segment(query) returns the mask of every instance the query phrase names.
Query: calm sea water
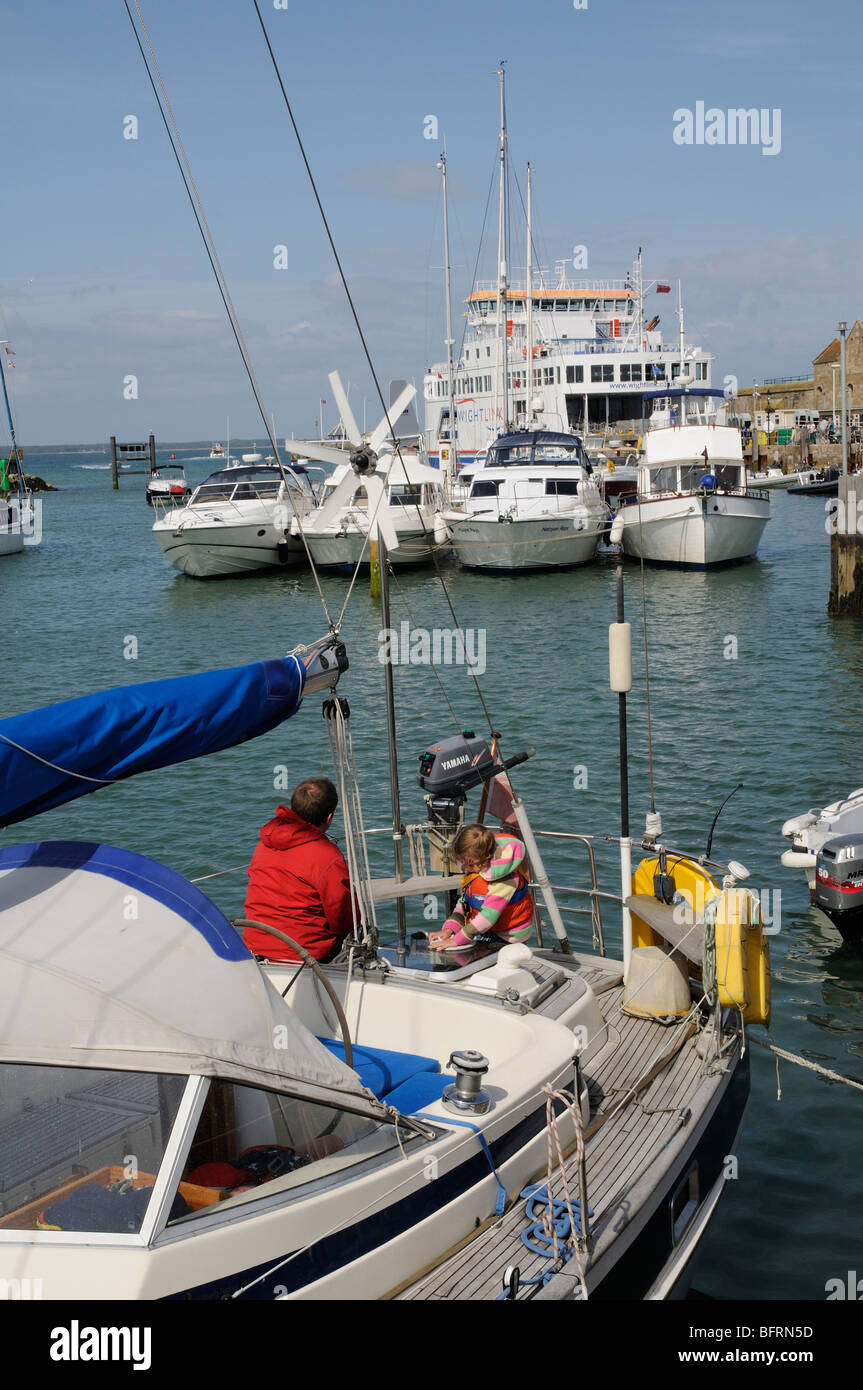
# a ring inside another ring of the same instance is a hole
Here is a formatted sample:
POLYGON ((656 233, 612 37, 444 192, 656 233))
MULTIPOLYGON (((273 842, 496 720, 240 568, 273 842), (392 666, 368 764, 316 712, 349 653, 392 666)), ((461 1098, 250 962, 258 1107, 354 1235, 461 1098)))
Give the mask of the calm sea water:
MULTIPOLYGON (((670 843, 700 852, 716 807, 738 780, 745 784, 721 815, 713 854, 745 862, 755 885, 780 895, 782 933, 773 939, 773 1036, 782 1046, 863 1080, 863 956, 843 947, 838 932, 809 908, 805 879, 779 865, 783 819, 845 793, 863 782, 858 699, 863 675, 863 628, 860 621, 827 619, 828 553, 823 500, 778 496, 757 563, 716 575, 649 570, 645 576, 656 796, 670 843)), ((33 453, 27 465, 62 490, 45 497, 43 545, 0 562, 3 638, 2 713, 10 714, 124 683, 152 680, 276 656, 326 633, 320 602, 308 573, 300 570, 203 583, 180 576, 167 564, 151 534, 142 477, 125 476, 114 494, 104 453, 33 453), (137 639, 137 660, 126 660, 129 636, 137 639)), ((535 746, 536 755, 514 775, 536 827, 605 835, 618 830, 617 700, 607 689, 607 624, 615 619, 615 571, 600 564, 570 574, 506 579, 448 571, 452 599, 462 624, 486 632, 485 699, 508 753, 535 746)), ((694 1284, 712 1297, 824 1299, 826 1280, 863 1267, 858 1210, 863 1202, 861 1094, 782 1062, 780 1102, 774 1057, 752 1046, 753 1085, 735 1181, 730 1181, 699 1258, 694 1284)), ((2 832, 5 845, 40 838, 102 839, 154 856, 192 878, 244 864, 279 799, 273 777, 286 765, 290 782, 331 769, 319 703, 313 698, 293 720, 262 739, 206 760, 146 775, 2 832)), ((352 665, 339 690, 349 698, 367 824, 386 824, 389 792, 378 607, 361 581, 352 598, 344 630, 352 665)), ((415 779, 418 756, 429 743, 465 727, 486 728, 474 687, 462 668, 443 667, 436 674, 427 667, 396 668, 403 817, 423 821, 424 807, 415 779)), ((649 803, 639 570, 627 568, 626 605, 634 636, 637 687, 630 699, 630 779, 633 829, 638 832, 649 803)), ((392 587, 393 619, 432 629, 452 622, 434 573, 418 571, 392 587)), ((213 879, 205 887, 229 916, 241 913, 245 882, 242 872, 213 879)), ((585 882, 581 851, 548 850, 553 882, 585 882)), ((175 448, 194 484, 215 466, 198 451, 175 448)), ((613 852, 600 845, 602 887, 618 889, 613 852)), ((334 613, 346 593, 346 580, 323 581, 334 613)), ((619 952, 619 921, 606 911, 609 949, 619 952)), ((577 918, 572 942, 589 949, 590 927, 577 918)), ((374 850, 379 871, 390 871, 382 838, 374 850)))

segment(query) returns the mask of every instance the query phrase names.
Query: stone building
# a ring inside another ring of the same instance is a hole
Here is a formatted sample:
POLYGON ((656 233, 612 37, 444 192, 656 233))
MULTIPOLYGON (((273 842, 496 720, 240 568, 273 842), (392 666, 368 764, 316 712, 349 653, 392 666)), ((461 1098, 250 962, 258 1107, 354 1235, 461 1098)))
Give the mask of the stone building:
MULTIPOLYGON (((740 389, 735 397, 735 405, 738 415, 755 419, 758 430, 790 429, 800 422, 801 415, 826 419, 835 415, 838 424, 841 406, 840 342, 837 336, 813 361, 812 377, 768 378, 762 383, 740 389)), ((846 366, 849 425, 859 425, 863 408, 863 322, 856 320, 846 338, 846 366)))
MULTIPOLYGON (((815 407, 822 416, 835 414, 838 421, 841 409, 840 340, 837 336, 813 361, 815 407)), ((858 425, 863 407, 863 324, 856 319, 846 338, 847 406, 850 424, 858 425)))

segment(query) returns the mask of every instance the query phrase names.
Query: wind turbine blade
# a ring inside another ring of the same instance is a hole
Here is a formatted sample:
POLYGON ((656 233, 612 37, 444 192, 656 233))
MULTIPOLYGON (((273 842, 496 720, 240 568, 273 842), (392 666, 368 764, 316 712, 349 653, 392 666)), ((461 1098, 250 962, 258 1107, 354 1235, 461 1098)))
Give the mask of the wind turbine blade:
POLYGON ((389 552, 398 546, 398 538, 390 510, 388 492, 383 478, 379 475, 370 475, 366 481, 368 498, 369 518, 374 520, 371 525, 371 536, 382 538, 389 552))
POLYGON ((348 463, 348 454, 343 450, 313 441, 301 441, 287 438, 284 442, 285 453, 291 454, 314 461, 326 462, 336 465, 344 465, 348 463))
POLYGON ((351 503, 359 487, 366 485, 367 480, 359 476, 349 467, 345 475, 328 496, 326 502, 315 510, 304 524, 304 528, 314 532, 323 531, 337 520, 343 508, 351 503))
POLYGON ((337 371, 333 371, 329 375, 328 379, 339 410, 341 419, 346 431, 348 439, 355 446, 359 446, 362 442, 362 438, 349 404, 348 396, 342 385, 340 377, 337 371))
POLYGON ((416 388, 412 385, 407 385, 392 405, 388 409, 388 420, 386 416, 378 425, 370 437, 370 446, 377 454, 386 439, 392 435, 399 419, 413 399, 416 394, 416 388))

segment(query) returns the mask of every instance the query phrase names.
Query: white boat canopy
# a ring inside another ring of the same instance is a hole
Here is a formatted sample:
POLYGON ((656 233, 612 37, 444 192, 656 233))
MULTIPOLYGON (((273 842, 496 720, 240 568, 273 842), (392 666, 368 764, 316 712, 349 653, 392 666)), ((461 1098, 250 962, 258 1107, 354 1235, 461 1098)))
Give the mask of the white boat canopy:
POLYGON ((0 1061, 216 1076, 262 1087, 273 1087, 328 1104, 340 1103, 380 1117, 382 1109, 352 1070, 328 1052, 295 1015, 266 978, 228 920, 202 892, 173 870, 135 853, 93 843, 43 842, 0 851, 0 1061))

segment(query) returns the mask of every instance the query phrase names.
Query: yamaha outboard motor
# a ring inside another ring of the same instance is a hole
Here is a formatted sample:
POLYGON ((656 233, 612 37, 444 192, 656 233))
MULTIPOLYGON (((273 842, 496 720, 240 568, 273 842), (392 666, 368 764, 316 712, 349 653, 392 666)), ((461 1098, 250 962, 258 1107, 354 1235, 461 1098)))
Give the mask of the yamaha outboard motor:
POLYGON ((850 834, 827 840, 817 853, 814 895, 814 902, 836 925, 846 941, 863 941, 863 834, 850 834))
POLYGON ((429 819, 432 824, 455 826, 461 821, 467 792, 532 756, 535 750, 531 748, 504 760, 497 756, 493 756, 486 740, 476 736, 472 730, 466 730, 461 734, 430 746, 421 756, 417 782, 426 792, 429 819))

